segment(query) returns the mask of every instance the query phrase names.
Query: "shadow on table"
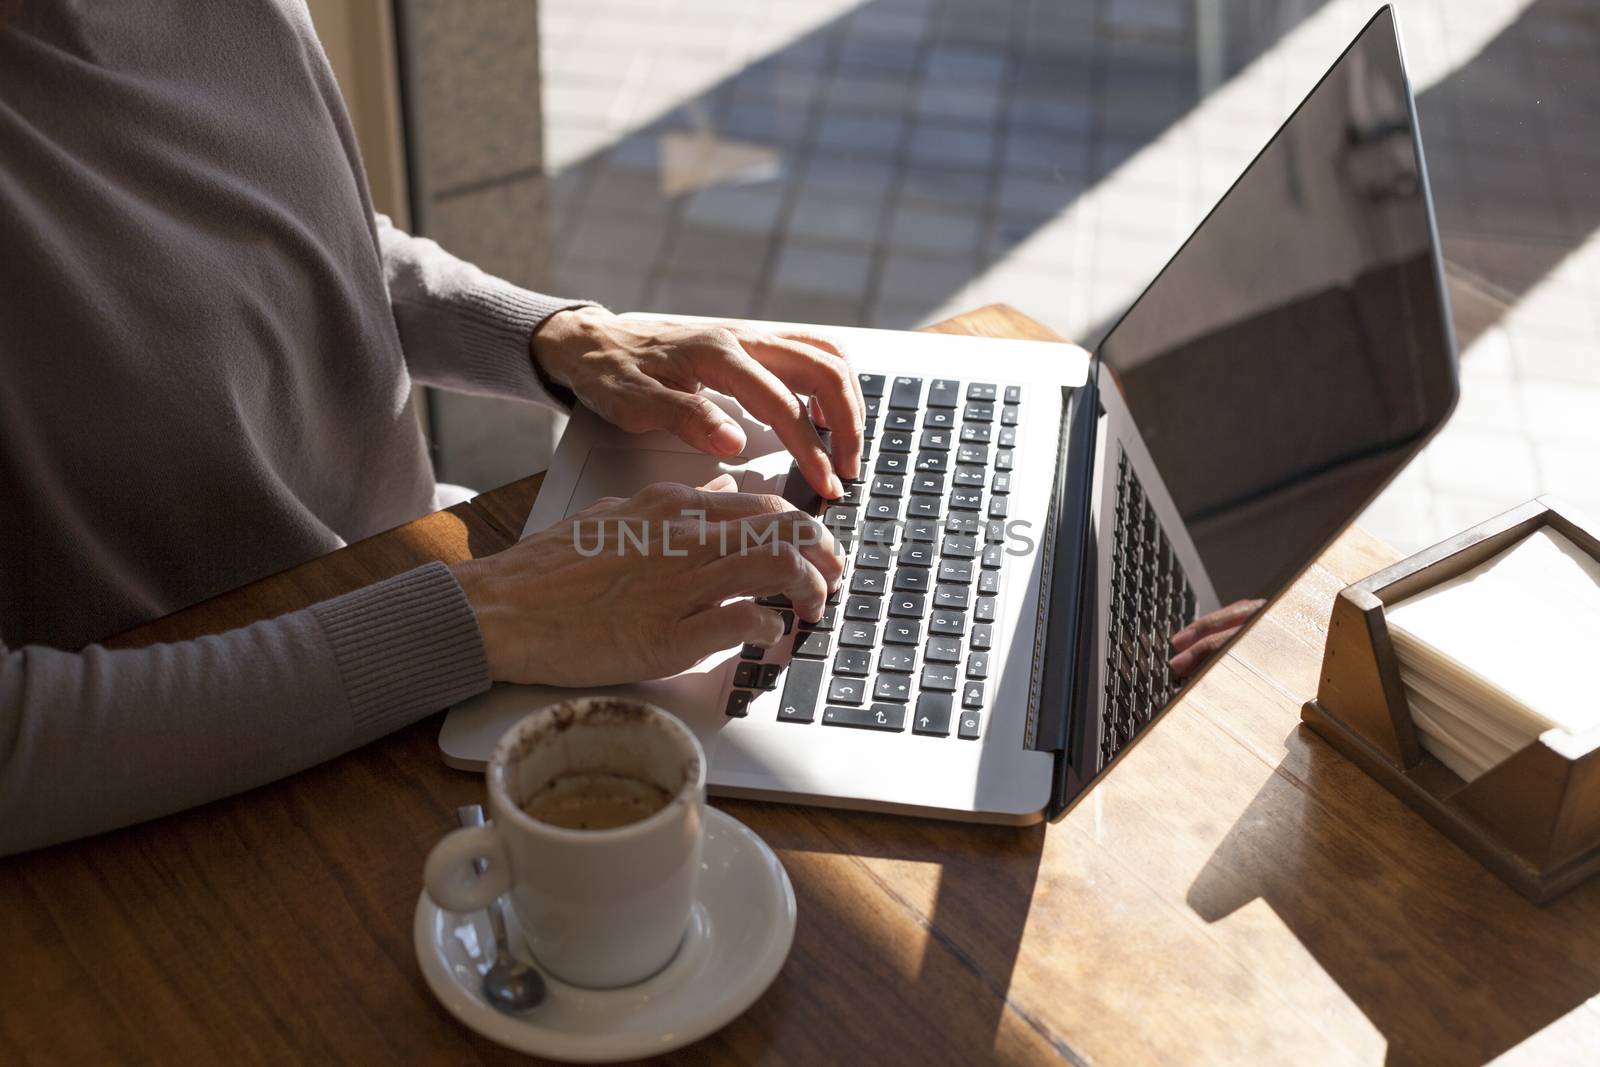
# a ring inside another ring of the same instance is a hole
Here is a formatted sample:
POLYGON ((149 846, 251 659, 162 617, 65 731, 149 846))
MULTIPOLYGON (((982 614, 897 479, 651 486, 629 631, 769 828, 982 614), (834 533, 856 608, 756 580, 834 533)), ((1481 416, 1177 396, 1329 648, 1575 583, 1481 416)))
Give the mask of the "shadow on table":
POLYGON ((828 1046, 857 1048, 864 1055, 927 1054, 931 1035, 946 1046, 940 1062, 987 1062, 999 1056, 1008 990, 1025 929, 1044 844, 1045 826, 1011 827, 961 824, 870 813, 812 809, 717 799, 714 804, 756 827, 785 860, 800 896, 799 926, 790 959, 774 986, 754 1010, 759 1027, 784 1047, 784 1032, 823 1026, 835 1031, 828 1046), (906 939, 907 918, 921 923, 921 937, 906 939), (854 867, 840 876, 840 862, 854 867), (862 1010, 880 1002, 884 1011, 862 1010))
POLYGON ((1257 899, 1268 905, 1302 947, 1385 1038, 1390 1066, 1479 1064, 1507 1051, 1600 993, 1600 956, 1594 952, 1594 931, 1600 928, 1600 881, 1594 881, 1541 908, 1524 900, 1412 813, 1301 725, 1285 742, 1290 753, 1242 813, 1187 892, 1187 903, 1207 922, 1219 922, 1257 899), (1357 812, 1366 822, 1356 824, 1318 798, 1340 796, 1342 812, 1357 812), (1307 893, 1307 886, 1339 887, 1337 893, 1307 893), (1298 832, 1286 837, 1281 827, 1290 820, 1298 832))

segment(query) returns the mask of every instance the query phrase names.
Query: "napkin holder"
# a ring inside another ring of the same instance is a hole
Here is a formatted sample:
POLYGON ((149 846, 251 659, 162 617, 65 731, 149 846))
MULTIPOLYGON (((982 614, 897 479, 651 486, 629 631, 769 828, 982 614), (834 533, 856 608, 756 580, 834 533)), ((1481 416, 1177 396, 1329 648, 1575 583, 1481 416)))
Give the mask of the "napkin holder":
POLYGON ((1574 736, 1551 730, 1467 783, 1421 747, 1409 711, 1384 614, 1385 606, 1461 574, 1547 525, 1586 552, 1600 559, 1600 531, 1552 498, 1542 496, 1342 589, 1334 601, 1317 697, 1302 707, 1303 722, 1500 878, 1537 904, 1553 899, 1600 870, 1600 729, 1574 736))

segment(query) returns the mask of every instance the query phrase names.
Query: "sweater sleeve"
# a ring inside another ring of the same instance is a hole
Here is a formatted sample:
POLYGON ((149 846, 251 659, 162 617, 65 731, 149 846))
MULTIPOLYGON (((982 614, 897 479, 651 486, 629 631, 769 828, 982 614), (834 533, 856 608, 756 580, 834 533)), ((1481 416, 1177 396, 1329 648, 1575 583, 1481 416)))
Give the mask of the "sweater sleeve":
POLYGON ((95 645, 75 654, 36 646, 0 651, 0 856, 150 819, 269 782, 322 762, 487 688, 490 681, 480 633, 465 595, 446 566, 436 562, 310 608, 214 636, 132 650, 111 650, 95 645))
POLYGON ((565 309, 594 305, 593 301, 546 296, 509 283, 451 255, 432 240, 414 236, 396 228, 386 216, 378 214, 376 224, 391 304, 408 368, 415 380, 455 391, 517 398, 565 408, 567 403, 554 397, 534 365, 530 345, 533 333, 548 317, 565 309))

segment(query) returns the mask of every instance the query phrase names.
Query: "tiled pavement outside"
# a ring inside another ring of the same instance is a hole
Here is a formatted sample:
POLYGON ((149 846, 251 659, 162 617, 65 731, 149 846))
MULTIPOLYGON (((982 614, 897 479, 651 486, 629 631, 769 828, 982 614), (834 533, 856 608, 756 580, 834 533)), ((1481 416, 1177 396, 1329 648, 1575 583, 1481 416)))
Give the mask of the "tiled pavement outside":
MULTIPOLYGON (((1007 302, 1089 344, 1131 300, 1364 21, 1375 3, 1314 0, 540 0, 553 289, 634 309, 908 328, 991 300, 1007 302)), ((1588 0, 1400 0, 1463 342, 1463 402, 1448 428, 1362 520, 1396 545, 1413 550, 1541 491, 1560 492, 1600 516, 1600 3, 1588 0)))

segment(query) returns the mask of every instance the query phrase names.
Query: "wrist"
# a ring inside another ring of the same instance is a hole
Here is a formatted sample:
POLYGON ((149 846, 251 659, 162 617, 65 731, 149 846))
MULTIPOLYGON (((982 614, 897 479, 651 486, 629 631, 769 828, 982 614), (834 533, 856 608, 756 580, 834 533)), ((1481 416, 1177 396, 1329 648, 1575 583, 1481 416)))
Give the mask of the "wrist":
POLYGON ((492 682, 502 680, 506 675, 506 659, 501 627, 497 623, 498 611, 491 592, 492 584, 477 560, 467 560, 447 565, 464 594, 478 627, 492 682))
POLYGON ((596 304, 562 310, 548 317, 534 332, 530 340, 531 355, 537 369, 550 383, 570 391, 574 380, 574 369, 584 354, 595 347, 595 337, 604 322, 614 317, 610 311, 596 304))

